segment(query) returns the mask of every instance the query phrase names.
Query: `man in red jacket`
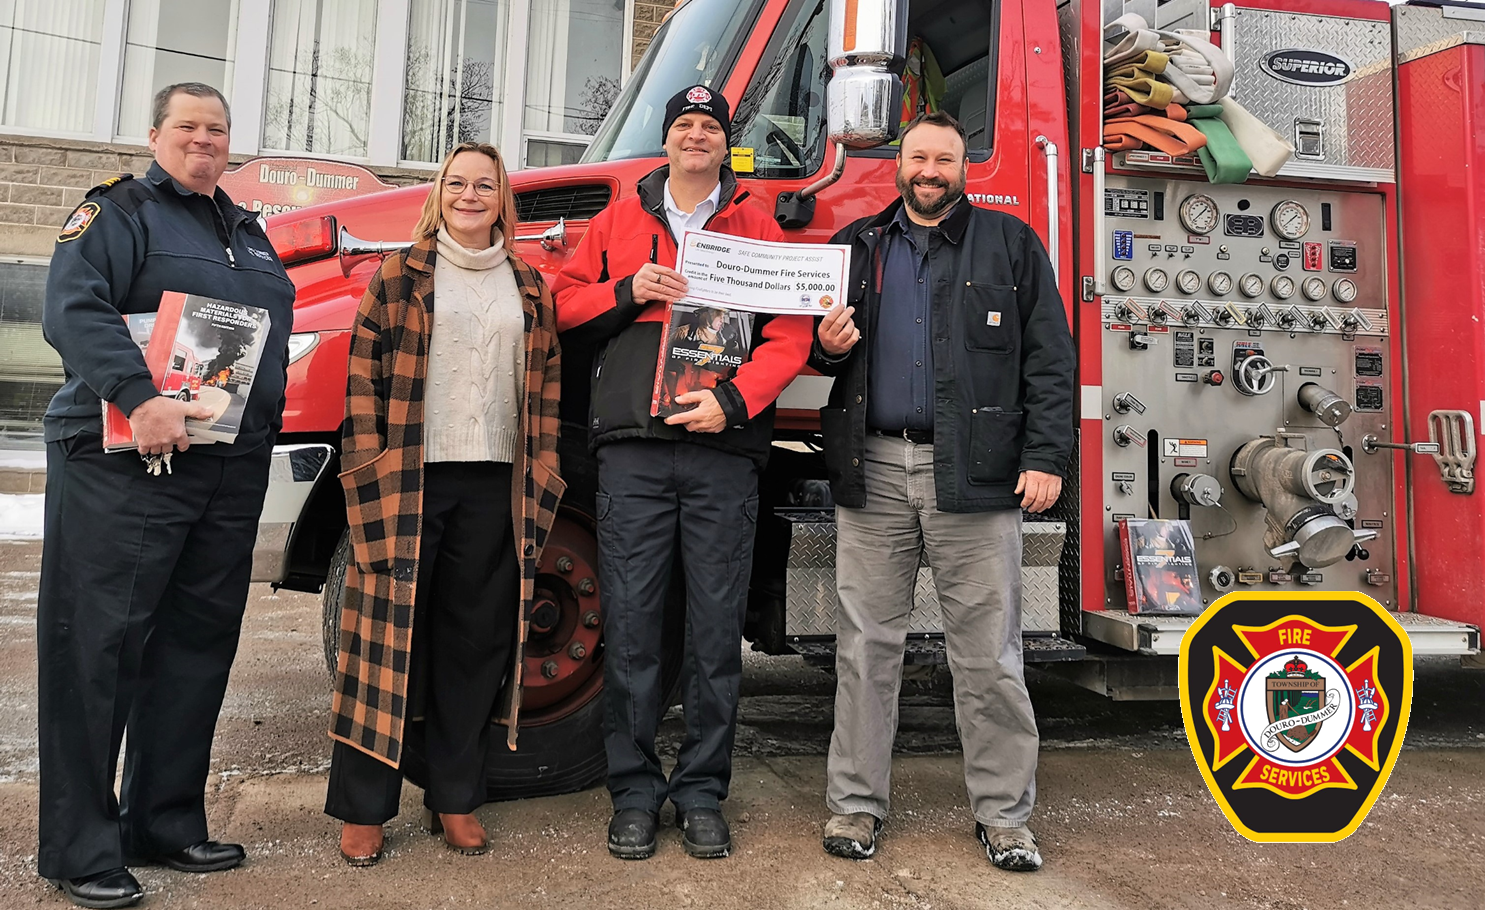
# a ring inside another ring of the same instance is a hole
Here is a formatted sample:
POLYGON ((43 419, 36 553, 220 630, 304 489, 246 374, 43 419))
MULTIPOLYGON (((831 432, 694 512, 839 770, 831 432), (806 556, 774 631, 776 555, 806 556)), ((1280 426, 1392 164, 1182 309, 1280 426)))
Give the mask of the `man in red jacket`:
POLYGON ((749 359, 727 383, 677 396, 676 402, 693 408, 662 420, 649 413, 668 304, 686 295, 686 279, 674 269, 680 233, 694 228, 770 241, 785 239, 768 212, 748 202, 729 166, 730 122, 727 100, 704 85, 695 85, 670 98, 661 127, 668 163, 641 179, 634 195, 621 198, 594 218, 582 242, 553 284, 559 329, 575 342, 597 345, 590 410, 590 441, 599 461, 598 520, 605 644, 606 749, 614 814, 609 827, 608 850, 619 858, 646 859, 655 852, 659 808, 668 799, 674 804, 686 851, 696 857, 726 857, 732 842, 719 806, 728 791, 741 670, 741 637, 758 511, 757 478, 769 451, 775 399, 806 363, 812 339, 812 319, 801 316, 754 316, 749 359), (686 646, 682 686, 687 735, 668 782, 655 750, 656 729, 664 709, 660 663, 662 617, 678 529, 687 585, 686 646))

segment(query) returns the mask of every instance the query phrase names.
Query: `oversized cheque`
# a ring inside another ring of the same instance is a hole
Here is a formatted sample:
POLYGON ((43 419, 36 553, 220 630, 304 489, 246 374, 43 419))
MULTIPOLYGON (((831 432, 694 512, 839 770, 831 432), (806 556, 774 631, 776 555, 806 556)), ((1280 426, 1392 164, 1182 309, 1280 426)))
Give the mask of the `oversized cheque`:
POLYGON ((682 303, 767 313, 821 315, 843 299, 850 260, 850 247, 842 245, 770 242, 702 231, 685 231, 681 237, 676 268, 688 280, 688 292, 682 303))

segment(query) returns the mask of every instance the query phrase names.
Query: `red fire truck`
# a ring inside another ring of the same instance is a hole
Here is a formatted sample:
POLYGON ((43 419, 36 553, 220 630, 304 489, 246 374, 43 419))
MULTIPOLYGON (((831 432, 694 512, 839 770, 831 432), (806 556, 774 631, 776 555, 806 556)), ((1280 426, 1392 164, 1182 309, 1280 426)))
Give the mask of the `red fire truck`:
MULTIPOLYGON (((661 161, 659 117, 675 88, 700 81, 724 92, 735 111, 733 167, 753 197, 772 207, 791 239, 817 242, 895 199, 893 137, 902 115, 904 66, 913 92, 958 117, 969 134, 967 192, 972 203, 1013 213, 1037 229, 1051 252, 1079 352, 1078 446, 1061 501, 1049 514, 1024 516, 1025 657, 1117 699, 1175 697, 1175 655, 1189 619, 1127 612, 1116 537, 1120 518, 1187 517, 1196 536, 1204 603, 1229 590, 1364 590, 1396 613, 1419 652, 1477 660, 1485 600, 1485 509, 1473 481, 1477 404, 1485 410, 1485 253, 1481 247, 1485 162, 1485 11, 1460 4, 1391 6, 1371 0, 1115 0, 685 0, 665 22, 579 164, 512 174, 522 228, 515 250, 549 275, 558 270, 591 219, 661 161), (1104 27, 1128 12, 1163 31, 1193 30, 1222 48, 1234 71, 1231 96, 1295 148, 1275 177, 1212 185, 1194 157, 1103 147, 1104 27)), ((352 314, 382 256, 405 245, 428 188, 420 185, 275 216, 269 231, 298 288, 287 410, 257 550, 257 579, 324 594, 329 654, 348 553, 336 455, 352 314)), ((564 349, 563 514, 544 555, 531 627, 520 749, 491 755, 491 797, 549 794, 586 785, 601 777, 602 622, 592 516, 597 472, 585 445, 589 350, 564 349)), ((746 634, 756 649, 829 663, 833 652, 834 525, 816 428, 829 380, 805 374, 781 396, 773 457, 765 474, 746 634)), ((941 662, 942 636, 930 570, 921 569, 908 662, 941 662)), ((666 641, 672 670, 681 647, 679 603, 666 641)), ((420 776, 415 732, 407 772, 420 776)))

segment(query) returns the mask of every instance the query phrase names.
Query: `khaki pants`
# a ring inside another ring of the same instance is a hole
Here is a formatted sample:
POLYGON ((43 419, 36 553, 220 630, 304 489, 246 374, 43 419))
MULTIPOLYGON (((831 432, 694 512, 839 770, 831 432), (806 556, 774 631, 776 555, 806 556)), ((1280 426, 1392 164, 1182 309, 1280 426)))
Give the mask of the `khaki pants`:
POLYGON ((1024 678, 1021 631, 1021 514, 1015 509, 978 513, 947 513, 936 509, 932 446, 868 435, 866 449, 867 506, 860 509, 837 507, 837 687, 834 730, 828 760, 827 807, 834 813, 866 812, 885 819, 889 805, 892 744, 897 730, 901 668, 921 551, 932 568, 943 618, 949 667, 953 678, 956 721, 964 755, 965 781, 975 819, 990 828, 1025 825, 1034 805, 1038 734, 1024 678))

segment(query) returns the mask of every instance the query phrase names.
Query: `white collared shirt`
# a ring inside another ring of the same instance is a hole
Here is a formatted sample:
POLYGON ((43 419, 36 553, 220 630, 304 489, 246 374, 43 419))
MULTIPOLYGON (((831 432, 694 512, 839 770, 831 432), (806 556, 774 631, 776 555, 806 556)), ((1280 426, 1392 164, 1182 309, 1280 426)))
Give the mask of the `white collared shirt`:
POLYGON ((668 222, 672 233, 677 243, 681 241, 683 230, 701 230, 706 222, 717 209, 720 201, 720 181, 714 188, 707 198, 698 203, 694 211, 689 214, 681 210, 673 197, 669 177, 664 184, 664 204, 668 222))

